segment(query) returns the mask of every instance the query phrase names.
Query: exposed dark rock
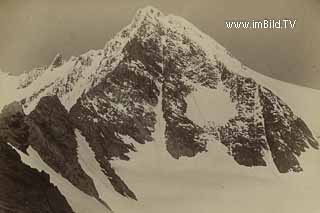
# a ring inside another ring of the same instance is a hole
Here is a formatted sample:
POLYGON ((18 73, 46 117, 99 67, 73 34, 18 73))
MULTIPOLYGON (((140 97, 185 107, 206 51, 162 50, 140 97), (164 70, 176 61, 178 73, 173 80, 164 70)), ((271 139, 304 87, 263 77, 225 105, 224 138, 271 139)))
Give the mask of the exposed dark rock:
POLYGON ((122 159, 128 160, 129 158, 123 153, 127 153, 131 150, 134 150, 134 146, 132 145, 127 146, 120 138, 116 137, 114 132, 106 127, 105 124, 98 124, 84 119, 83 116, 87 116, 90 112, 89 112, 82 108, 77 109, 77 105, 71 109, 71 117, 75 123, 74 123, 81 132, 88 142, 90 147, 94 151, 96 160, 98 161, 103 171, 106 175, 116 191, 125 196, 137 199, 135 195, 128 187, 124 181, 116 174, 109 161, 112 155, 116 155, 122 159), (81 112, 80 115, 76 113, 81 112))
POLYGON ((251 166, 266 166, 266 163, 264 159, 264 152, 269 150, 266 137, 265 136, 265 129, 262 117, 262 113, 258 93, 258 85, 254 80, 237 75, 229 72, 223 65, 221 68, 221 78, 222 82, 230 91, 230 98, 236 105, 237 115, 226 124, 226 125, 219 128, 221 142, 229 148, 229 152, 240 165, 251 166))
POLYGON ((299 156, 308 149, 310 144, 314 148, 318 149, 319 147, 318 143, 307 126, 300 118, 293 114, 292 110, 279 98, 266 88, 260 87, 259 93, 263 107, 263 114, 267 140, 271 150, 273 159, 279 171, 283 173, 290 171, 300 172, 302 170, 297 158, 299 156))
POLYGON ((99 197, 98 193, 91 178, 83 171, 79 163, 79 160, 77 154, 77 143, 74 132, 74 128, 71 122, 70 122, 68 113, 56 96, 46 96, 41 99, 36 107, 28 116, 28 123, 30 127, 30 135, 28 139, 30 144, 39 154, 46 163, 57 172, 67 179, 75 186, 89 195, 91 195, 97 198, 99 197))
POLYGON ((185 98, 191 91, 192 89, 185 85, 181 78, 181 72, 177 72, 177 69, 172 62, 167 62, 166 65, 167 65, 164 72, 163 95, 162 109, 164 113, 164 118, 166 122, 166 129, 165 134, 167 138, 166 142, 168 151, 173 157, 177 159, 182 156, 194 157, 198 153, 206 150, 206 143, 198 140, 200 134, 203 132, 202 129, 195 124, 189 119, 185 116, 187 105, 185 98))
POLYGON ((71 208, 64 197, 54 185, 50 183, 50 179, 49 175, 43 172, 39 172, 22 163, 19 154, 5 142, 0 141, 0 168, 1 166, 0 175, 0 212, 3 213, 71 213, 73 212, 71 208))
POLYGON ((17 101, 5 107, 0 115, 0 143, 9 143, 27 154, 27 149, 30 144, 39 154, 42 159, 53 169, 71 182, 73 185, 89 195, 96 197, 102 204, 109 208, 107 204, 100 199, 97 191, 92 180, 81 168, 77 154, 77 144, 74 132, 74 125, 70 122, 68 113, 64 107, 61 104, 57 96, 47 96, 42 98, 34 110, 27 116, 24 113, 21 105, 17 101))
POLYGON ((138 64, 130 67, 126 61, 118 65, 115 71, 111 73, 99 84, 79 99, 70 111, 70 116, 75 126, 82 132, 94 151, 97 159, 106 174, 116 190, 122 194, 136 199, 135 195, 117 175, 111 167, 108 161, 115 157, 125 160, 130 160, 126 154, 130 151, 134 151, 134 145, 125 143, 120 135, 129 136, 137 142, 142 143, 152 140, 151 133, 155 123, 155 113, 146 106, 154 106, 157 102, 157 96, 159 92, 153 78, 149 75, 142 64, 138 64))
MULTIPOLYGON (((70 116, 74 124, 83 134, 91 147, 95 153, 95 157, 112 184, 116 191, 125 196, 137 199, 135 195, 116 173, 110 163, 116 157, 125 160, 130 160, 126 153, 135 150, 134 144, 128 144, 121 136, 129 136, 137 142, 143 144, 152 140, 151 136, 155 123, 155 114, 152 107, 158 103, 158 97, 160 88, 157 87, 156 82, 160 81, 161 75, 161 68, 154 58, 157 50, 154 42, 146 41, 142 43, 137 36, 127 44, 125 48, 123 61, 96 86, 80 98, 76 104, 70 109, 70 116), (149 51, 145 52, 146 47, 149 51)), ((160 60, 159 55, 157 60, 160 60)))
POLYGON ((56 68, 62 65, 63 65, 64 61, 62 56, 61 54, 57 54, 53 60, 51 64, 52 69, 53 68, 56 68))
POLYGON ((140 61, 148 72, 149 73, 153 76, 157 77, 157 78, 161 76, 162 72, 161 64, 162 58, 160 52, 162 51, 158 44, 160 37, 156 37, 156 40, 152 40, 142 41, 137 37, 134 37, 126 46, 126 56, 128 60, 139 61, 140 61))
POLYGON ((23 111, 22 106, 17 102, 13 102, 3 108, 1 113, 0 114, 0 142, 7 142, 11 144, 20 150, 26 153, 26 150, 29 144, 28 143, 29 131, 29 127, 26 122, 25 115, 23 111))

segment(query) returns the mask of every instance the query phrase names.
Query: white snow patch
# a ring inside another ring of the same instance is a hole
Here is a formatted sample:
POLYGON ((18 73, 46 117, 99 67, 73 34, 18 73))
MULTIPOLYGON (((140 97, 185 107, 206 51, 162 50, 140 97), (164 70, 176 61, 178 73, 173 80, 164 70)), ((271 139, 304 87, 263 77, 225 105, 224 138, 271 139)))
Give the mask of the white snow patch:
POLYGON ((137 143, 133 138, 127 135, 125 135, 119 134, 119 135, 124 143, 128 145, 134 144, 137 143))
POLYGON ((204 126, 213 121, 216 125, 221 126, 227 123, 229 119, 234 118, 237 114, 236 105, 231 100, 230 96, 227 91, 226 92, 221 84, 218 85, 217 89, 213 89, 202 86, 198 84, 194 86, 196 90, 194 91, 186 97, 187 107, 188 105, 186 115, 190 119, 200 126, 204 126))
POLYGON ((84 193, 71 184, 68 180, 64 178, 59 174, 57 173, 44 162, 36 151, 30 146, 27 151, 29 156, 20 151, 15 149, 20 155, 23 162, 31 167, 36 169, 40 171, 44 171, 50 175, 50 180, 53 184, 57 186, 60 191, 65 197, 72 209, 77 213, 86 213, 90 212, 99 213, 107 213, 111 211, 109 210, 94 198, 84 193))

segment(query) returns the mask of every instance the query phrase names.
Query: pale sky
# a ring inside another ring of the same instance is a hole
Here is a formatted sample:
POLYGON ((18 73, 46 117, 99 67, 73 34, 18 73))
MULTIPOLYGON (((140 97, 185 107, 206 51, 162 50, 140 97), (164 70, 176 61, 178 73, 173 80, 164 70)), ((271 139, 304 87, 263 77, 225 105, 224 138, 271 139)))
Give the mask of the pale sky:
POLYGON ((83 53, 91 49, 103 48, 105 43, 122 28, 129 24, 137 9, 150 5, 154 6, 166 14, 173 14, 184 17, 224 46, 237 58, 249 67, 259 72, 278 79, 298 84, 320 89, 320 1, 316 0, 271 0, 267 1, 249 0, 197 0, 193 1, 179 0, 89 0, 0 0, 0 68, 4 71, 15 74, 30 70, 35 67, 49 64, 57 53, 63 54, 65 58, 83 53), (297 19, 296 28, 292 30, 234 30, 226 29, 224 20, 259 20, 265 18, 284 18, 297 19))

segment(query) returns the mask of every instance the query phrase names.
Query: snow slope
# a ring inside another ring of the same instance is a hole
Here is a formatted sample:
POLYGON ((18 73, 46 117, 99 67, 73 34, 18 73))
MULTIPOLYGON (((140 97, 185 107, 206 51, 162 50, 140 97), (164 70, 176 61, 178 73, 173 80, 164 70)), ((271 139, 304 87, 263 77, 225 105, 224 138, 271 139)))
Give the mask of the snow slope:
POLYGON ((157 126, 153 136, 155 141, 142 145, 134 142, 132 138, 126 137, 129 143, 133 142, 138 152, 130 153, 131 161, 125 161, 116 159, 111 162, 116 171, 136 194, 138 198, 138 203, 128 203, 125 198, 120 208, 114 208, 115 212, 130 213, 145 213, 149 212, 158 213, 168 212, 185 213, 237 212, 256 213, 298 213, 305 212, 316 213, 320 212, 318 193, 320 189, 318 182, 320 157, 316 151, 311 151, 302 158, 303 173, 295 174, 279 174, 274 166, 249 168, 240 166, 227 154, 226 147, 212 138, 208 146, 208 152, 199 154, 193 158, 182 157, 178 160, 172 158, 166 150, 164 133, 165 125, 160 104, 156 107, 157 117, 157 126))
POLYGON ((132 160, 128 162, 118 160, 112 164, 136 193, 139 199, 136 205, 126 205, 124 201, 122 211, 114 211, 116 212, 145 213, 149 212, 158 213, 164 212, 191 213, 196 212, 200 213, 221 212, 226 212, 267 213, 271 212, 278 213, 297 213, 306 212, 315 213, 319 212, 320 208, 318 204, 318 193, 320 188, 317 182, 320 171, 315 166, 313 171, 317 171, 317 174, 313 174, 312 170, 305 169, 304 174, 292 175, 280 175, 272 172, 270 168, 253 168, 240 167, 226 154, 226 150, 220 144, 213 142, 209 146, 209 152, 202 154, 192 159, 186 158, 182 158, 178 160, 172 159, 165 150, 165 144, 158 140, 156 142, 137 147, 138 152, 131 155, 132 160))
POLYGON ((83 92, 90 88, 94 78, 93 77, 97 70, 103 57, 102 50, 91 50, 78 57, 71 57, 68 61, 64 62, 61 66, 55 67, 50 66, 47 68, 25 88, 21 88, 21 85, 26 77, 26 75, 32 75, 32 73, 25 73, 18 76, 14 76, 7 73, 0 72, 0 110, 7 104, 14 101, 19 101, 25 98, 29 98, 35 95, 37 96, 28 102, 28 106, 24 108, 25 112, 27 114, 34 109, 41 97, 48 95, 58 95, 62 104, 69 110, 76 102, 83 92), (89 65, 83 64, 90 59, 89 65))

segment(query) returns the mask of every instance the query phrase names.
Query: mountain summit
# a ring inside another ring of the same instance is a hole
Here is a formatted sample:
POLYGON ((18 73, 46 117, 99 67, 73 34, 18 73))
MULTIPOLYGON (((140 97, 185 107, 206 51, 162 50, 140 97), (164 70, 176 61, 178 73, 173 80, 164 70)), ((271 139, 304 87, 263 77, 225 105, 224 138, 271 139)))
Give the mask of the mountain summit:
MULTIPOLYGON (((20 76, 0 75, 1 87, 1 104, 0 129, 1 152, 11 154, 0 158, 0 164, 10 160, 12 167, 11 171, 18 179, 22 175, 31 173, 43 182, 50 189, 52 181, 60 190, 51 189, 49 198, 63 209, 55 212, 70 212, 70 208, 77 212, 107 212, 115 206, 125 212, 139 212, 143 207, 128 207, 124 203, 147 201, 148 187, 141 183, 149 177, 157 179, 166 173, 169 178, 171 173, 193 171, 213 179, 219 176, 214 168, 225 164, 223 171, 231 164, 234 171, 241 171, 248 175, 247 167, 252 167, 250 175, 262 170, 283 173, 304 171, 299 158, 311 149, 320 149, 314 134, 319 134, 318 120, 314 117, 319 115, 311 106, 307 113, 300 102, 309 103, 314 98, 320 98, 320 92, 288 84, 262 76, 243 65, 219 44, 182 18, 171 15, 167 16, 153 7, 147 7, 138 11, 132 22, 120 32, 100 50, 92 50, 78 57, 72 57, 65 62, 59 53, 49 67, 39 68, 20 76), (48 173, 50 178, 46 178, 34 169, 43 170, 48 173), (10 89, 12 95, 6 96, 3 89, 10 89), (295 97, 290 92, 303 96, 295 97), (123 202, 123 197, 130 199, 123 202), (216 156, 224 156, 222 160, 216 156), (18 165, 20 170, 14 170, 18 165)), ((50 212, 44 207, 36 204, 37 199, 44 192, 34 187, 34 198, 29 201, 26 212, 50 212)), ((20 203, 24 195, 18 194, 12 199, 4 198, 5 206, 24 208, 20 203)), ((3 179, 0 171, 0 182, 11 184, 6 192, 15 189, 16 184, 30 184, 10 179, 3 179)), ((175 181, 176 176, 173 175, 169 182, 175 181)), ((1 190, 0 198, 6 196, 1 190)))

